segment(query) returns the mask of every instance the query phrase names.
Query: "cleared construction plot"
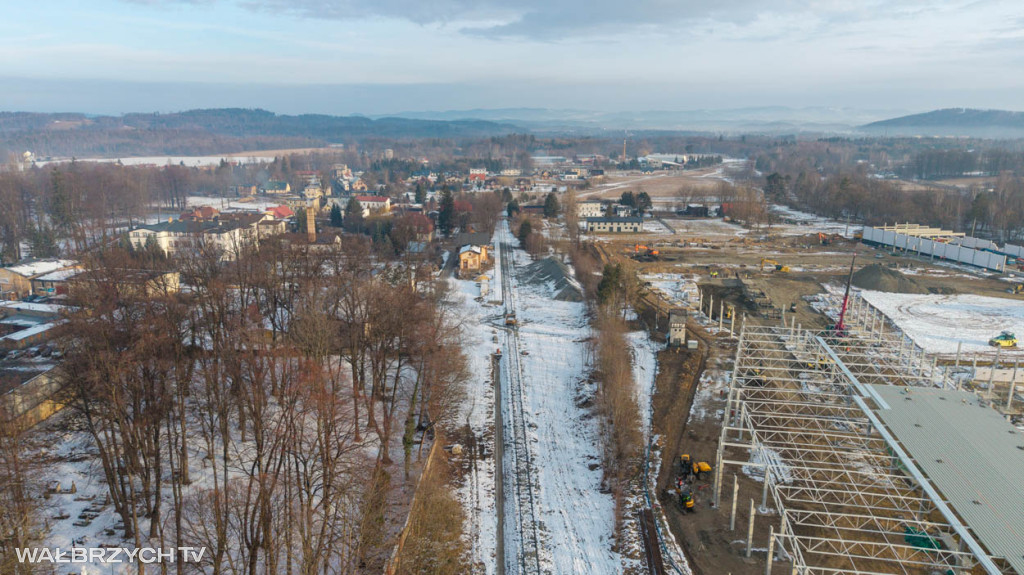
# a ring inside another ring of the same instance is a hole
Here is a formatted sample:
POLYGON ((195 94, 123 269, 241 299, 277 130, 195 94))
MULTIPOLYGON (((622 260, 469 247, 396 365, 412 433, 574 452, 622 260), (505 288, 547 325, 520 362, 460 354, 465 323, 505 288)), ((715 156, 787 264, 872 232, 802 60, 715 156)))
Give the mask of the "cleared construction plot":
MULTIPOLYGON (((928 353, 953 354, 957 352, 958 343, 962 342, 962 353, 995 351, 988 344, 989 339, 1006 330, 1024 336, 1024 306, 1017 300, 966 294, 947 295, 892 293, 864 290, 861 297, 884 314, 894 324, 928 353)), ((1003 353, 1018 354, 1017 350, 1002 349, 1003 353)))

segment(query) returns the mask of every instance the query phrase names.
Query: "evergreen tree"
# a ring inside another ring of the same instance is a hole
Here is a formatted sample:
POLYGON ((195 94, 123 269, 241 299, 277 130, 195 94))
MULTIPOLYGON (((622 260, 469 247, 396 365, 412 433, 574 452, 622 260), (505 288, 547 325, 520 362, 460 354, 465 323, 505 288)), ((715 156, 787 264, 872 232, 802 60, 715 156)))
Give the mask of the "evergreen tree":
POLYGON ((622 193, 621 198, 620 196, 619 204, 626 206, 632 207, 636 207, 636 200, 632 191, 627 191, 622 193))
POLYGON ((518 201, 513 199, 508 202, 507 209, 507 214, 510 219, 516 214, 520 213, 520 207, 518 201))
POLYGON ((450 189, 449 190, 446 185, 441 194, 440 208, 438 216, 438 227, 442 234, 446 236, 450 235, 455 225, 455 204, 454 197, 450 189))
POLYGON ((343 223, 343 217, 342 212, 340 206, 336 203, 334 203, 330 211, 330 222, 333 227, 342 227, 343 223))
POLYGON ((345 211, 342 228, 351 233, 362 233, 364 226, 363 209, 359 201, 354 198, 349 198, 345 211))
POLYGON ((559 203, 555 193, 550 191, 546 198, 543 211, 546 218, 557 218, 560 211, 559 203))
POLYGON ((648 193, 641 191, 635 198, 635 206, 641 216, 652 208, 652 201, 648 193))
POLYGON ((617 300, 622 289, 623 270, 620 264, 606 264, 603 270, 602 278, 598 285, 597 292, 598 304, 605 305, 615 302, 617 300))
POLYGON ((532 225, 529 220, 524 220, 521 224, 517 235, 521 246, 525 248, 528 239, 532 232, 532 225))
POLYGON ((415 190, 415 202, 418 204, 423 204, 426 200, 426 191, 421 183, 417 182, 415 190))

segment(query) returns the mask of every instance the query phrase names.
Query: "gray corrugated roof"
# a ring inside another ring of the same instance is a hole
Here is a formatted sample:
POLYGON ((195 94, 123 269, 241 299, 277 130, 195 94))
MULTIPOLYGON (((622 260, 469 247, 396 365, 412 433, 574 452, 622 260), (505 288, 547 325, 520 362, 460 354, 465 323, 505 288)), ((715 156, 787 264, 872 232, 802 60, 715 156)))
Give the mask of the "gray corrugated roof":
POLYGON ((1024 574, 1024 448, 1024 435, 993 409, 981 406, 977 397, 972 393, 947 390, 873 385, 873 389, 888 403, 888 408, 877 409, 876 413, 975 535, 976 539, 995 557, 1004 557, 1018 573, 1024 574))

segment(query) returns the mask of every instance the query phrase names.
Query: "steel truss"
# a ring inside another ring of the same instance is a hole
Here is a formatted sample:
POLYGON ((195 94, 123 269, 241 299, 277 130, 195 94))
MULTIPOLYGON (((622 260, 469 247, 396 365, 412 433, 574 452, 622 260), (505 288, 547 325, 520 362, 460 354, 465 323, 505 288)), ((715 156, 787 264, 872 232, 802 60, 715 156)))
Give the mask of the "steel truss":
POLYGON ((855 303, 850 310, 851 335, 829 342, 817 334, 795 327, 742 326, 718 451, 713 500, 719 507, 726 465, 758 469, 765 482, 762 508, 768 507, 769 497, 779 520, 773 543, 792 558, 794 575, 879 575, 945 573, 1012 573, 1004 563, 989 556, 874 415, 872 390, 865 383, 924 386, 946 385, 941 371, 901 335, 885 332, 884 321, 873 315, 872 307, 855 303))

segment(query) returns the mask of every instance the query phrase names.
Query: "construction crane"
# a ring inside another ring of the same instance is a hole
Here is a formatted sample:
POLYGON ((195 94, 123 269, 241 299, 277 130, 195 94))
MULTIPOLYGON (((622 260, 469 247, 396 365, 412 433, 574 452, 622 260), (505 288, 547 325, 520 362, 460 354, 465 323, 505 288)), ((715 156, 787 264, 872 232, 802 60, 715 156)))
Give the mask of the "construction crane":
POLYGON ((786 272, 790 272, 790 266, 781 264, 775 260, 765 258, 761 260, 761 271, 765 271, 765 265, 773 266, 774 271, 786 272))
POLYGON ((849 299, 856 256, 855 252, 852 258, 848 280, 838 320, 836 324, 829 326, 828 330, 833 337, 847 337, 848 331, 845 322, 845 314, 848 308, 849 299))

